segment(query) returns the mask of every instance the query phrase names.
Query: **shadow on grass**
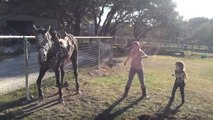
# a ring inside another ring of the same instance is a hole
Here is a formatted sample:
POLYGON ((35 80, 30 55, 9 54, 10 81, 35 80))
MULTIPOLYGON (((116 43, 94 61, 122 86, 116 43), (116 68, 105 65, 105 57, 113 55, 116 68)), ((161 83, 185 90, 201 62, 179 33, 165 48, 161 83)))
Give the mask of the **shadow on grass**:
POLYGON ((175 109, 171 109, 171 107, 173 102, 174 101, 170 99, 167 104, 165 108, 161 111, 160 110, 153 115, 154 116, 150 115, 142 115, 137 118, 140 120, 157 120, 172 119, 179 119, 172 116, 175 115, 179 110, 183 104, 184 103, 182 103, 177 106, 176 107, 175 109))
POLYGON ((26 105, 30 104, 36 100, 34 100, 32 101, 27 103, 26 100, 26 98, 24 97, 22 98, 20 98, 14 101, 6 103, 4 103, 1 105, 0 106, 0 114, 1 112, 0 116, 0 120, 5 120, 14 119, 16 116, 15 112, 11 112, 7 110, 13 109, 17 109, 18 107, 22 107, 26 105))
POLYGON ((60 104, 60 102, 56 99, 45 102, 45 100, 44 100, 40 102, 39 103, 37 99, 33 99, 29 102, 25 102, 26 98, 23 98, 19 99, 15 101, 9 103, 3 104, 5 105, 0 106, 0 120, 4 120, 17 119, 21 119, 30 115, 33 113, 41 110, 47 108, 54 106, 58 104, 60 104), (12 111, 8 111, 6 110, 12 109, 14 108, 14 110, 12 111))
POLYGON ((129 51, 129 48, 121 48, 117 47, 119 48, 114 48, 113 51, 113 57, 116 58, 127 56, 129 51))
POLYGON ((24 101, 27 99, 23 97, 24 98, 20 98, 14 101, 6 103, 0 103, 0 111, 1 113, 8 109, 20 106, 22 106, 24 101))
MULTIPOLYGON (((50 95, 44 98, 47 98, 45 99, 49 98, 52 100, 48 100, 46 101, 44 100, 39 103, 38 102, 34 102, 25 106, 18 110, 18 113, 17 111, 15 115, 16 117, 14 118, 19 119, 21 119, 30 115, 35 112, 48 108, 52 107, 56 105, 61 104, 61 101, 60 103, 59 98, 50 98, 53 97, 59 95, 56 93, 57 94, 50 95)), ((73 94, 72 94, 64 96, 64 101, 69 101, 69 97, 72 96, 78 95, 79 94, 75 93, 73 94)))
POLYGON ((118 66, 118 64, 124 62, 121 60, 115 59, 114 58, 112 63, 108 63, 108 64, 111 68, 115 66, 118 66))
POLYGON ((49 101, 43 104, 39 104, 35 103, 25 107, 26 108, 24 108, 20 110, 18 110, 20 111, 16 113, 16 119, 21 119, 30 115, 35 112, 39 111, 43 109, 49 108, 56 105, 60 104, 61 103, 57 100, 52 100, 50 101, 49 101))
POLYGON ((25 98, 20 98, 16 100, 11 102, 5 103, 1 103, 0 106, 0 120, 7 120, 8 119, 16 117, 15 116, 14 114, 9 112, 9 114, 7 110, 13 108, 19 107, 24 105, 23 102, 27 99, 25 98))
POLYGON ((108 109, 104 110, 102 113, 98 114, 96 118, 93 120, 111 120, 115 118, 120 115, 126 111, 130 108, 131 108, 135 105, 137 105, 139 101, 140 101, 145 97, 141 97, 135 100, 135 101, 128 105, 112 113, 111 113, 114 108, 122 101, 124 100, 124 97, 123 97, 119 99, 109 106, 108 109))
MULTIPOLYGON (((60 104, 57 97, 58 93, 53 93, 55 94, 52 94, 45 96, 44 100, 40 102, 38 102, 38 98, 34 98, 27 102, 25 97, 17 98, 15 99, 17 100, 9 101, 7 103, 7 101, 3 99, 4 100, 0 101, 0 120, 20 119, 21 119, 32 114, 34 112, 40 111, 40 110, 54 106, 58 104, 60 104)), ((65 101, 69 101, 69 97, 72 96, 77 95, 77 93, 73 93, 75 94, 66 94, 64 95, 65 101)), ((11 94, 14 96, 14 99, 16 95, 11 94)))

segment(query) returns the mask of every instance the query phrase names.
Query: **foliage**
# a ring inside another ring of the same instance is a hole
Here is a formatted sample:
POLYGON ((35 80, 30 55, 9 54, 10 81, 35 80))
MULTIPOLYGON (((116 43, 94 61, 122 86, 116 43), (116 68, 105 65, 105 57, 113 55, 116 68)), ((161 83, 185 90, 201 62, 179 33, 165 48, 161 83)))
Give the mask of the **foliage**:
POLYGON ((175 5, 169 0, 163 0, 165 1, 159 0, 56 0, 53 2, 50 0, 8 0, 7 3, 11 6, 10 10, 12 14, 26 14, 57 18, 64 29, 73 29, 74 35, 79 35, 83 24, 91 22, 94 24, 94 35, 105 35, 109 34, 114 36, 118 30, 129 23, 133 26, 134 30, 135 36, 136 37, 144 36, 150 29, 160 25, 161 24, 169 23, 168 21, 173 19, 176 17, 176 13, 174 11, 175 5), (106 13, 106 19, 101 17, 106 13), (100 24, 103 23, 103 25, 100 24))
MULTIPOLYGON (((139 38, 145 36, 147 32, 154 28, 161 27, 165 25, 170 25, 172 21, 176 21, 176 18, 178 14, 174 10, 175 6, 174 2, 173 4, 170 0, 163 1, 159 0, 122 0, 118 1, 107 1, 103 3, 103 8, 102 6, 101 14, 103 9, 104 11, 104 7, 108 9, 109 11, 103 25, 103 29, 100 30, 100 34, 107 34, 108 31, 111 35, 113 35, 121 28, 127 25, 128 24, 133 27, 133 31, 135 38, 139 38)), ((97 23, 97 19, 94 19, 95 23, 97 23)), ((96 28, 96 32, 98 31, 96 28)), ((100 25, 99 23, 97 26, 100 25)))
POLYGON ((133 14, 134 17, 133 17, 132 21, 131 21, 134 28, 134 29, 135 38, 137 39, 145 36, 150 30, 155 29, 160 27, 164 27, 165 28, 173 23, 176 19, 178 15, 176 11, 174 11, 175 5, 172 1, 168 0, 157 0, 141 1, 139 0, 139 1, 135 3, 136 8, 133 14))
POLYGON ((196 18, 192 19, 195 21, 189 21, 190 26, 191 24, 192 34, 192 38, 193 42, 198 43, 208 44, 212 45, 213 43, 213 23, 209 22, 211 21, 205 18, 199 18, 195 19, 196 18))
POLYGON ((40 16, 46 17, 55 18, 59 20, 62 27, 66 29, 71 27, 74 29, 73 34, 78 35, 80 34, 80 24, 88 11, 89 10, 90 0, 54 0, 54 2, 51 0, 9 0, 8 3, 11 7, 11 13, 14 14, 26 14, 40 16))

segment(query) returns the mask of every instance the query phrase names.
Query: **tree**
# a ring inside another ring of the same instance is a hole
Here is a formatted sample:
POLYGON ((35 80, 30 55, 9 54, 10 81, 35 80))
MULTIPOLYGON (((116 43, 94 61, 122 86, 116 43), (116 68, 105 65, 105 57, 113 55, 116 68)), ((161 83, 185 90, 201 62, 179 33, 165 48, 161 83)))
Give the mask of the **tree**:
POLYGON ((10 0, 7 2, 11 7, 11 13, 14 14, 27 14, 40 16, 45 17, 50 17, 55 18, 59 20, 63 27, 65 27, 66 24, 66 27, 70 28, 70 26, 72 26, 74 35, 80 35, 80 25, 83 19, 90 8, 91 3, 90 5, 91 0, 54 0, 54 2, 51 0, 10 0))
POLYGON ((121 24, 124 23, 125 20, 128 15, 128 11, 124 8, 130 3, 129 0, 95 0, 97 1, 92 1, 92 12, 91 10, 93 17, 93 21, 95 25, 95 33, 96 35, 100 35, 115 34, 116 29, 117 31, 116 27, 121 24), (104 19, 103 20, 101 16, 104 14, 106 14, 106 18, 104 19), (101 28, 101 21, 103 21, 103 24, 101 28))
POLYGON ((212 46, 213 42, 213 24, 209 22, 205 23, 204 23, 198 27, 193 31, 192 40, 193 40, 199 43, 206 44, 211 44, 212 46))
POLYGON ((91 7, 91 1, 93 0, 63 0, 63 2, 61 2, 61 6, 65 14, 63 17, 64 18, 64 22, 65 20, 69 26, 70 24, 74 30, 74 35, 80 35, 81 25, 83 18, 84 20, 86 16, 89 11, 90 11, 91 7))
POLYGON ((168 0, 152 0, 146 1, 148 0, 140 1, 142 0, 137 0, 134 6, 136 6, 135 9, 132 14, 133 18, 132 17, 131 22, 134 28, 135 38, 137 39, 145 37, 147 33, 148 32, 153 29, 164 26, 168 26, 176 19, 178 15, 176 11, 174 11, 175 5, 172 1, 168 0))
POLYGON ((188 24, 191 29, 194 29, 205 23, 208 23, 210 20, 208 18, 200 17, 197 17, 189 19, 188 24))
POLYGON ((123 26, 130 24, 134 29, 135 37, 137 38, 144 37, 147 32, 152 29, 161 25, 165 24, 174 17, 176 17, 174 13, 174 4, 169 0, 54 0, 54 2, 51 0, 6 0, 11 6, 11 13, 18 14, 16 13, 22 14, 26 14, 42 16, 47 17, 53 17, 59 20, 61 25, 65 28, 69 29, 73 29, 74 35, 80 35, 81 29, 81 25, 85 22, 93 22, 95 27, 95 32, 94 30, 95 35, 115 35, 116 31, 117 31, 123 26), (105 19, 102 18, 103 14, 107 14, 105 19), (103 25, 100 24, 103 23, 103 25))
POLYGON ((212 19, 210 19, 202 17, 195 17, 197 18, 192 18, 187 22, 188 30, 187 32, 189 33, 190 32, 191 37, 191 41, 190 41, 191 43, 208 44, 213 44, 213 24, 212 19))

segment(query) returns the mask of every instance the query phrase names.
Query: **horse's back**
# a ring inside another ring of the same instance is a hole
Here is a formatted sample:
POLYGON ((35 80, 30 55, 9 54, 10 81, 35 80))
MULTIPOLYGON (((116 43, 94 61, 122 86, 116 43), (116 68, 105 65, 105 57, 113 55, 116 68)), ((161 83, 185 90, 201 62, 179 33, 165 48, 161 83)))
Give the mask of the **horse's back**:
POLYGON ((61 45, 61 47, 65 50, 66 48, 67 58, 67 59, 71 57, 73 53, 76 54, 75 52, 77 51, 77 42, 75 38, 72 34, 69 34, 65 32, 66 36, 64 38, 60 38, 59 41, 61 45))

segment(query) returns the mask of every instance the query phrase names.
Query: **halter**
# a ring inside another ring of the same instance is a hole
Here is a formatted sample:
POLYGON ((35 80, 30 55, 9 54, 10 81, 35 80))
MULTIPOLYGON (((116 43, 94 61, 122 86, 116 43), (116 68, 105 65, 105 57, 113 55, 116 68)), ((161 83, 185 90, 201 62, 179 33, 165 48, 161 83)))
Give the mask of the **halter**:
POLYGON ((48 31, 44 31, 43 29, 39 30, 38 29, 38 33, 37 38, 39 42, 38 41, 39 45, 39 49, 40 51, 39 56, 40 54, 40 60, 38 61, 42 62, 45 62, 47 59, 47 51, 52 47, 51 38, 51 37, 49 33, 49 29, 48 31), (45 49, 46 53, 44 51, 45 49), (41 54, 42 53, 43 51, 43 54, 41 54), (44 56, 41 56, 42 55, 44 56))

